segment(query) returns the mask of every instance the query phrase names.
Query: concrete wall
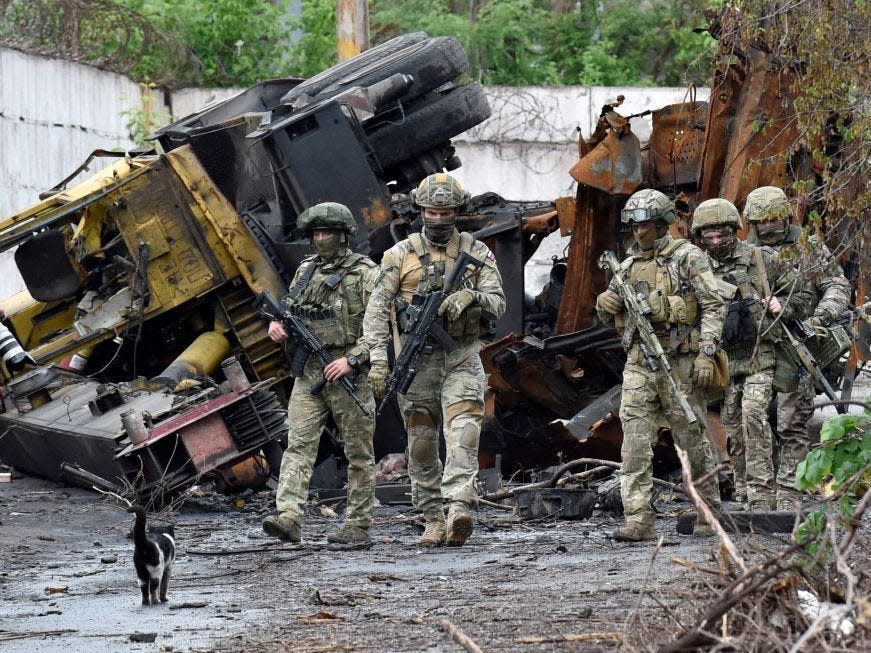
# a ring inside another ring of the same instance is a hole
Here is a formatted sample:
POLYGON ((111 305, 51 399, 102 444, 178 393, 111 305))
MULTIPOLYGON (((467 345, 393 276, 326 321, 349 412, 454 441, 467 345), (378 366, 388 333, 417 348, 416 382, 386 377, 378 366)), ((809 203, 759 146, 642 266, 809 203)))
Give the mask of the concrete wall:
MULTIPOLYGON (((126 77, 79 64, 0 48, 0 220, 37 202, 39 193, 63 179, 95 149, 127 149, 133 146, 124 112, 141 108, 143 88, 126 77)), ((492 191, 512 200, 546 200, 574 194, 574 183, 567 172, 577 159, 577 129, 587 138, 595 127, 602 105, 624 94, 625 100, 619 110, 624 116, 687 100, 686 88, 537 87, 533 88, 488 87, 487 91, 493 111, 489 120, 453 140, 464 165, 454 173, 473 194, 492 191)), ((238 93, 239 89, 185 89, 168 94, 153 92, 156 111, 181 119, 204 106, 238 93)), ((11 253, 0 254, 0 298, 24 287, 4 261, 11 253)), ((650 116, 631 120, 634 133, 644 142, 650 134, 650 116)), ((698 99, 707 99, 707 90, 699 88, 698 99)))

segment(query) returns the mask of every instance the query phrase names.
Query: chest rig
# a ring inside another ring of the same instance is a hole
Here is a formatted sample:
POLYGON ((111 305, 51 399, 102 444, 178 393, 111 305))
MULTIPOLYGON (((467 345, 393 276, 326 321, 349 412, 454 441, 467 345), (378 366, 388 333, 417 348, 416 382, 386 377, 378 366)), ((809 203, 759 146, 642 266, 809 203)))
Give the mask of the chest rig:
MULTIPOLYGON (((653 256, 649 258, 639 255, 628 258, 623 265, 627 272, 627 280, 638 296, 647 301, 651 311, 648 317, 655 332, 659 336, 664 348, 668 351, 684 350, 689 347, 688 341, 692 341, 693 346, 697 347, 698 333, 691 339, 692 333, 698 329, 699 317, 698 302, 694 290, 687 280, 682 279, 673 256, 687 241, 678 239, 668 243, 653 256)), ((625 317, 621 315, 615 319, 615 326, 621 331, 625 325, 625 317)), ((628 347, 632 343, 623 343, 628 347)))
POLYGON ((727 306, 727 311, 724 323, 722 340, 724 347, 733 351, 754 347, 757 337, 757 325, 761 323, 764 311, 761 292, 761 281, 758 275, 766 273, 752 265, 752 248, 748 251, 739 251, 739 255, 716 270, 718 289, 727 306))
MULTIPOLYGON (((420 275, 415 289, 410 298, 403 295, 397 297, 395 307, 397 320, 400 331, 404 331, 409 319, 407 312, 409 305, 420 306, 429 294, 443 288, 446 273, 449 265, 453 265, 456 260, 445 248, 444 259, 434 261, 420 234, 416 233, 408 237, 414 254, 420 263, 420 275)), ((478 337, 482 331, 482 307, 476 303, 464 311, 456 320, 445 320, 445 329, 450 336, 457 339, 478 337)), ((475 239, 471 234, 461 231, 456 256, 464 252, 471 254, 475 239)), ((463 283, 464 288, 473 289, 475 282, 471 279, 466 279, 463 283)))
POLYGON ((284 302, 292 312, 303 320, 311 332, 327 347, 348 347, 356 344, 362 332, 362 321, 365 305, 362 293, 362 282, 355 267, 364 256, 352 253, 346 256, 340 265, 332 269, 323 270, 314 259, 302 262, 307 266, 295 285, 289 291, 284 302))

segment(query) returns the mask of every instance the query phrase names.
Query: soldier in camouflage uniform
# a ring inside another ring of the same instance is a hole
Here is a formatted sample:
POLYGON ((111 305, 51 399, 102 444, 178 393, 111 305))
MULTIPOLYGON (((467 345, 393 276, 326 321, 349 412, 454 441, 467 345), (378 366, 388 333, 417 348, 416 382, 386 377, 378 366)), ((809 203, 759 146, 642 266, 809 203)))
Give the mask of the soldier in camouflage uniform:
POLYGON ((480 357, 482 321, 499 318, 505 310, 505 299, 495 258, 485 244, 455 229, 456 214, 469 198, 458 182, 448 174, 438 173, 425 178, 411 195, 414 203, 422 209, 424 226, 422 234, 413 234, 383 253, 381 272, 364 317, 364 335, 371 352, 370 383, 377 397, 383 395, 388 372, 387 346, 393 346, 397 323, 403 325, 406 307, 423 299, 430 292, 440 289, 455 260, 464 250, 485 265, 445 299, 438 312, 444 317, 446 329, 460 347, 449 355, 434 341, 432 353, 423 357, 420 369, 406 394, 398 398, 408 434, 408 467, 412 485, 412 502, 425 516, 426 529, 419 541, 420 546, 462 545, 471 533, 473 523, 469 510, 477 501, 474 483, 478 469, 478 447, 484 412, 485 375, 480 357), (441 424, 447 444, 444 469, 439 457, 439 428, 441 424), (450 501, 446 523, 442 499, 450 501))
POLYGON ((701 203, 694 211, 691 228, 699 244, 709 257, 721 295, 728 304, 722 339, 729 361, 730 384, 725 388, 720 416, 728 439, 737 493, 745 494, 751 511, 773 510, 775 498, 772 455, 772 435, 767 415, 773 392, 772 387, 775 366, 774 343, 779 334, 767 316, 788 318, 801 312, 801 293, 796 291, 797 281, 790 286, 788 277, 781 277, 777 254, 771 248, 758 248, 739 240, 736 234, 742 227, 739 213, 732 203, 724 199, 712 199, 701 203), (768 297, 765 291, 766 286, 781 288, 778 295, 768 297))
MULTIPOLYGON (((646 189, 632 194, 621 213, 623 224, 630 224, 636 241, 622 264, 626 280, 651 306, 650 321, 668 357, 680 389, 685 395, 698 421, 690 424, 673 394, 664 370, 652 371, 647 367, 636 335, 631 334, 623 376, 621 405, 619 412, 623 430, 621 491, 626 525, 614 531, 613 538, 622 541, 655 540, 654 513, 650 504, 652 492, 652 446, 656 441, 658 428, 665 422, 670 426, 675 442, 688 453, 693 477, 697 479, 711 471, 714 466, 712 451, 705 433, 705 389, 713 385, 716 378, 715 360, 723 319, 723 304, 708 262, 702 251, 687 241, 673 239, 667 229, 676 219, 674 203, 658 190, 646 189)), ((596 304, 597 314, 603 323, 615 326, 627 341, 625 330, 627 319, 623 300, 612 281, 609 288, 598 296, 596 304)), ((720 499, 717 478, 713 475, 699 487, 700 494, 714 511, 720 508, 720 499)), ((697 519, 693 534, 706 535, 712 532, 709 524, 697 519)))
MULTIPOLYGON (((265 518, 263 528, 269 534, 294 543, 301 540, 301 523, 311 475, 323 427, 331 414, 341 435, 348 464, 348 499, 345 523, 338 531, 328 534, 327 541, 346 544, 368 542, 374 499, 375 471, 373 444, 374 428, 374 401, 365 373, 369 350, 362 342, 362 316, 377 273, 377 267, 368 257, 349 251, 346 237, 357 229, 349 208, 337 203, 327 202, 309 208, 298 217, 297 227, 310 233, 317 254, 304 259, 297 270, 284 304, 303 318, 311 332, 329 349, 334 361, 324 368, 313 355, 307 360, 302 376, 295 379, 288 407, 289 422, 288 445, 282 459, 276 503, 279 514, 265 518), (337 380, 347 375, 356 376, 356 394, 370 411, 369 417, 362 412, 337 380), (319 394, 312 395, 312 387, 324 378, 329 381, 319 394)), ((281 322, 274 321, 269 324, 269 337, 276 342, 284 342, 289 337, 281 322)))
MULTIPOLYGON (((851 291, 850 285, 841 268, 824 243, 812 235, 802 244, 802 229, 791 223, 792 213, 788 198, 782 189, 770 186, 758 188, 747 195, 743 216, 749 223, 748 243, 757 243, 771 247, 779 253, 781 258, 792 262, 798 269, 801 277, 806 280, 812 297, 805 313, 796 317, 808 320, 811 325, 827 327, 839 318, 849 308, 851 291)), ((807 373, 799 376, 799 387, 793 392, 777 394, 777 411, 776 450, 778 450, 776 475, 777 509, 793 509, 800 495, 794 488, 796 468, 807 454, 809 443, 808 424, 813 412, 813 403, 816 393, 812 378, 807 373)))

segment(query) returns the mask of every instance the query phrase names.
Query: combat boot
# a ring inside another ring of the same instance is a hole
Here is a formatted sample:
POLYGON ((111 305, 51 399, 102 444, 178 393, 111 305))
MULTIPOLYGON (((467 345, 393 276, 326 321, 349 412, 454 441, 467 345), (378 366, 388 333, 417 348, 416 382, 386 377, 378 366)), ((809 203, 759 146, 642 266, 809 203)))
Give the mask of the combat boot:
POLYGON ((426 522, 426 526, 424 532, 418 541, 418 546, 429 548, 440 546, 444 544, 446 539, 446 524, 444 514, 441 508, 427 511, 424 515, 426 522))
POLYGON ((293 543, 300 543, 301 539, 301 529, 299 524, 291 518, 285 514, 271 515, 263 519, 263 530, 269 535, 293 543))
POLYGON ((697 521, 694 525, 692 535, 695 537, 702 537, 711 536, 715 534, 713 527, 709 523, 702 521, 697 521))
POLYGON ((371 540, 368 529, 364 529, 356 526, 348 525, 344 525, 339 529, 327 535, 327 541, 332 543, 347 544, 368 544, 371 540))
POLYGON ((617 541, 630 542, 636 542, 653 540, 657 539, 657 535, 652 525, 636 522, 629 522, 624 526, 615 530, 612 535, 612 538, 617 541))
POLYGON ((773 500, 766 498, 755 498, 757 499, 750 500, 747 509, 750 512, 769 512, 774 510, 773 500))
POLYGON ((776 507, 777 511, 781 511, 794 512, 801 509, 802 497, 800 493, 779 488, 778 489, 776 499, 776 507))
POLYGON ((451 504, 448 514, 446 542, 448 546, 462 546, 471 534, 473 530, 473 520, 468 508, 464 503, 456 502, 451 504))

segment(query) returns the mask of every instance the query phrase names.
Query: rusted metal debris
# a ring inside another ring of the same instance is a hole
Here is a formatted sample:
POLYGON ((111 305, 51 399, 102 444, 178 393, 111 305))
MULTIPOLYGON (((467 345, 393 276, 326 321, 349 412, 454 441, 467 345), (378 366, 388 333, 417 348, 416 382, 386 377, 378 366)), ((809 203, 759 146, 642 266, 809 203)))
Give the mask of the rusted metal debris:
MULTIPOLYGON (((622 231, 618 213, 628 195, 639 188, 656 188, 675 198, 680 220, 673 228, 674 236, 688 237, 687 221, 696 205, 707 198, 724 197, 741 207, 748 192, 762 185, 784 186, 796 178, 813 178, 814 163, 806 151, 785 156, 796 139, 793 100, 797 72, 754 47, 742 52, 730 46, 729 54, 718 59, 708 102, 697 101, 690 87, 687 101, 653 110, 653 128, 649 142, 643 148, 632 134, 629 117, 617 113, 623 97, 603 107, 599 122, 589 141, 579 136, 579 159, 569 172, 578 183, 575 197, 558 199, 560 234, 571 237, 567 261, 542 294, 559 305, 552 336, 539 341, 523 336, 548 330, 526 321, 524 332, 491 343, 482 354, 491 384, 482 448, 499 442, 508 470, 586 456, 618 460, 622 436, 617 411, 624 354, 613 334, 596 327, 595 296, 605 288, 606 278, 596 263, 603 250, 624 250, 630 235, 622 231)), ((726 441, 716 413, 708 414, 708 434, 717 459, 726 459, 726 441)), ((658 445, 660 468, 678 469, 668 430, 661 431, 658 445)), ((854 349, 845 375, 849 378, 859 361, 869 359, 860 342, 854 349)), ((483 464, 492 456, 482 455, 483 464)))

